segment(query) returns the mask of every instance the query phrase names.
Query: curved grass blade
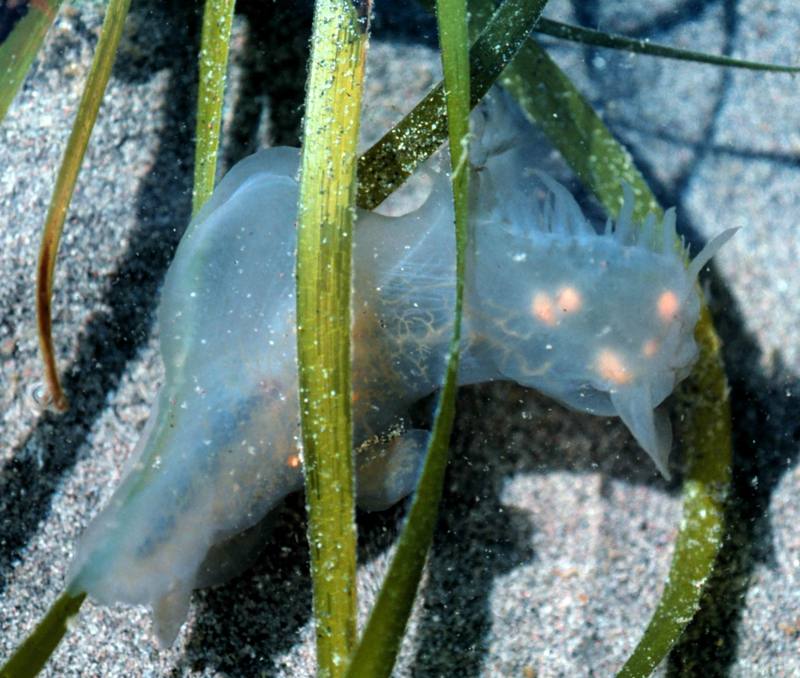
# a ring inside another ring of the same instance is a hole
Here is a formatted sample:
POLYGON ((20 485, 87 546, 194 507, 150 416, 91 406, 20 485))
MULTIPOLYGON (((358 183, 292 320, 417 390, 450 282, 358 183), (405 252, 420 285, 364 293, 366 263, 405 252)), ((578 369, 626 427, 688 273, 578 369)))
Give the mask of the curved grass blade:
POLYGON ((73 193, 81 165, 108 81, 131 0, 110 0, 105 16, 99 41, 58 175, 44 226, 37 267, 36 304, 39 341, 50 398, 54 407, 62 412, 69 406, 59 380, 52 337, 51 301, 56 257, 67 209, 73 193))
MULTIPOLYGON (((447 137, 446 110, 443 86, 440 82, 416 107, 359 158, 358 169, 359 184, 357 202, 360 207, 371 210, 375 208, 410 176, 420 163, 437 150, 447 137)), ((547 0, 505 0, 496 10, 469 51, 470 71, 471 105, 475 107, 517 52, 540 15, 547 0)))
MULTIPOLYGON (((683 516, 664 593, 642 638, 619 675, 627 677, 648 675, 666 656, 698 609, 703 587, 712 571, 724 534, 724 503, 730 482, 732 451, 730 412, 727 382, 718 339, 708 308, 703 304, 695 335, 701 354, 691 376, 680 390, 684 414, 679 420, 679 437, 683 442, 686 458, 686 469, 683 487, 683 516)), ((650 211, 662 214, 656 200, 627 153, 568 79, 535 41, 529 39, 503 77, 503 84, 509 87, 531 119, 539 123, 582 181, 600 200, 612 216, 617 216, 621 202, 620 181, 626 180, 633 186, 637 199, 636 214, 641 217, 650 211)))
POLYGON ((800 72, 800 67, 764 63, 738 59, 671 47, 646 40, 608 33, 542 18, 534 30, 539 33, 583 44, 673 59, 726 67, 766 72, 793 73, 800 72))
POLYGON ((348 676, 389 676, 393 668, 413 604, 428 551, 432 542, 442 491, 454 416, 458 368, 468 210, 468 145, 470 101, 470 81, 466 0, 437 0, 437 13, 446 97, 449 145, 451 150, 451 181, 453 190, 456 234, 456 292, 453 333, 444 384, 439 400, 423 469, 406 523, 399 539, 397 548, 359 644, 348 669, 348 676))
POLYGON ((49 28, 52 24, 63 0, 41 0, 37 2, 19 6, 16 10, 17 14, 10 19, 12 24, 0 25, 0 121, 3 120, 37 53, 49 28))
POLYGON ((229 46, 235 0, 205 0, 199 63, 199 78, 196 120, 196 138, 192 212, 194 216, 213 193, 215 180, 221 121, 221 117, 227 69, 229 46))
POLYGON ((730 487, 732 454, 730 402, 721 354, 721 342, 717 336, 708 307, 704 303, 695 334, 701 354, 688 383, 679 391, 680 403, 679 433, 683 442, 687 466, 683 486, 683 516, 677 537, 672 563, 663 594, 641 639, 617 676, 626 678, 648 676, 668 654, 698 610, 702 593, 724 539, 724 506, 730 487))
POLYGON ((63 592, 53 604, 44 617, 34 630, 0 669, 0 678, 29 678, 37 675, 52 654, 67 630, 70 618, 77 614, 86 596, 85 592, 75 595, 63 592))
POLYGON ((354 466, 352 447, 350 336, 351 253, 356 174, 356 154, 368 32, 369 3, 346 0, 318 0, 314 15, 300 179, 298 217, 297 288, 297 336, 303 452, 319 676, 342 676, 356 637, 356 548, 354 466))

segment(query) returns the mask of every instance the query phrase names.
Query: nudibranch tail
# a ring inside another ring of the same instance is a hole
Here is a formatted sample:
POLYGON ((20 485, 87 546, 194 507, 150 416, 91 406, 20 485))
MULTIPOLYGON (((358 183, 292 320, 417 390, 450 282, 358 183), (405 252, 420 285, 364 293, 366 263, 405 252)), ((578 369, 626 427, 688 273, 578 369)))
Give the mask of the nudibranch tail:
MULTIPOLYGON (((294 263, 298 150, 278 149, 248 158, 226 175, 204 210, 193 220, 182 239, 166 277, 159 310, 160 346, 166 377, 125 479, 82 537, 70 572, 71 586, 84 590, 97 602, 147 604, 153 608, 158 636, 169 645, 185 617, 190 593, 198 584, 218 583, 236 570, 222 560, 208 561, 214 547, 255 526, 284 496, 302 487, 302 471, 297 463, 298 418, 294 313, 294 263)), ((239 570, 247 566, 252 555, 239 543, 239 570)))

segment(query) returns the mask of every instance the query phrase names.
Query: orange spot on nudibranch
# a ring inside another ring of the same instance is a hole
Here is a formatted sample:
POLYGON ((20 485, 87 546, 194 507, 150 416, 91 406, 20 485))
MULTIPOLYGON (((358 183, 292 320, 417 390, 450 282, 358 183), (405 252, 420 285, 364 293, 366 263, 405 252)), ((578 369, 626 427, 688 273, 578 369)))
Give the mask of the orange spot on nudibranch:
POLYGON ((291 468, 295 468, 299 467, 300 463, 300 459, 299 455, 293 454, 288 457, 287 461, 287 465, 291 468))
POLYGON ((582 298, 580 293, 576 288, 569 286, 559 289, 556 299, 558 307, 565 313, 572 313, 577 311, 581 308, 582 302, 582 298))
POLYGON ((603 349, 598 354, 596 362, 596 371, 601 377, 618 385, 628 384, 632 379, 632 376, 621 357, 615 352, 609 349, 603 349))
POLYGON ((665 322, 673 321, 677 316, 678 311, 680 307, 680 303, 678 298, 674 291, 670 290, 662 292, 657 301, 657 310, 659 318, 665 322))
POLYGON ((654 356, 658 352, 659 346, 658 342, 654 339, 648 339, 643 343, 642 348, 642 353, 644 356, 649 358, 654 356))
POLYGON ((551 326, 556 325, 555 309, 552 301, 549 295, 538 291, 533 298, 531 306, 531 314, 546 325, 551 326))

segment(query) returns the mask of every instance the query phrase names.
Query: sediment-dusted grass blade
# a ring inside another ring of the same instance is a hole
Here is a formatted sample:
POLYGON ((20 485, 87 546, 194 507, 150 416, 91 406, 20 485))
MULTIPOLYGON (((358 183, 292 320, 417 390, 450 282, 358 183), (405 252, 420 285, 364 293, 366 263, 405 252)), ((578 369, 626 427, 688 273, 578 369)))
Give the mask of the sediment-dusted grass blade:
POLYGON ((705 585, 712 571, 725 534, 724 509, 730 486, 732 453, 730 405, 720 342, 707 306, 703 304, 695 335, 700 351, 700 357, 689 380, 679 390, 680 414, 678 421, 679 436, 684 450, 686 467, 683 484, 683 515, 676 540, 673 558, 664 591, 655 611, 638 644, 617 676, 629 678, 649 675, 668 654, 698 610, 705 585))
MULTIPOLYGON (((683 513, 671 566, 664 592, 644 635, 619 675, 628 677, 648 675, 666 656, 698 609, 703 587, 712 570, 724 533, 724 503, 730 481, 732 451, 730 409, 727 383, 717 334, 707 307, 703 304, 695 335, 701 355, 690 378, 680 390, 683 416, 678 419, 679 438, 684 446, 686 468, 683 485, 683 513)), ((624 147, 617 142, 590 106, 559 68, 532 39, 528 39, 517 58, 505 72, 502 81, 516 97, 530 118, 539 124, 589 190, 593 192, 612 216, 617 216, 621 202, 621 182, 626 181, 634 187, 637 203, 636 214, 643 217, 648 211, 662 216, 658 203, 624 147)))
POLYGON ((767 72, 794 73, 800 72, 800 67, 764 63, 738 59, 695 51, 681 49, 640 39, 617 35, 542 18, 537 24, 535 31, 542 34, 583 44, 672 59, 725 67, 767 72))
POLYGON ((44 365, 45 376, 50 398, 54 407, 59 410, 66 410, 68 403, 59 379, 53 344, 51 306, 54 274, 58 248, 64 222, 83 159, 108 81, 131 0, 110 0, 103 23, 101 34, 58 175, 44 226, 37 267, 36 304, 40 348, 44 365))
POLYGON ((32 633, 19 647, 10 658, 7 663, 0 668, 0 678, 30 678, 37 675, 49 658, 66 632, 70 618, 77 614, 86 595, 85 593, 74 595, 63 593, 54 603, 32 633))
POLYGON ((469 196, 468 187, 469 172, 468 147, 470 100, 469 44, 467 22, 466 0, 437 0, 437 17, 443 70, 455 219, 456 277, 453 333, 450 346, 444 384, 441 391, 422 473, 395 553, 359 644, 352 658, 347 675, 353 678, 361 676, 379 677, 391 674, 411 611, 428 551, 432 542, 442 491, 454 416, 457 386, 469 196))
POLYGON ((351 255, 356 173, 356 154, 367 42, 369 2, 354 3, 349 0, 318 0, 315 10, 305 112, 298 209, 297 294, 297 338, 304 467, 319 676, 342 676, 356 639, 356 547, 354 467, 352 444, 350 340, 351 255))
POLYGON ((221 117, 228 61, 228 55, 235 0, 205 0, 199 60, 198 97, 197 101, 195 158, 192 211, 194 216, 211 195, 214 189, 221 122, 221 117))
POLYGON ((41 0, 37 2, 28 4, 24 15, 17 22, 11 31, 0 44, 0 123, 3 120, 38 51, 49 28, 52 24, 62 3, 62 0, 41 0))
MULTIPOLYGON (((420 163, 438 149, 447 137, 446 109, 443 86, 440 82, 416 107, 359 158, 358 171, 358 205, 365 209, 373 209, 407 180, 420 163)), ((538 18, 547 0, 505 0, 496 10, 470 49, 470 94, 472 107, 479 102, 517 52, 538 18)))

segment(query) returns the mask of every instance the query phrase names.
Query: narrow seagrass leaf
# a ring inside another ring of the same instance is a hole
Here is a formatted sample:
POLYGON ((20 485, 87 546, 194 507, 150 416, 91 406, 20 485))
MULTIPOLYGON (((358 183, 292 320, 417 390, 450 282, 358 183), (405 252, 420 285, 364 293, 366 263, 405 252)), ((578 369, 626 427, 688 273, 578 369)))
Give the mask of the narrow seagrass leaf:
POLYGON ((679 391, 680 413, 678 419, 679 435, 684 451, 686 469, 683 484, 683 516, 680 524, 671 565, 664 590, 651 619, 638 644, 617 676, 629 678, 649 675, 668 654, 698 610, 705 585, 711 574, 725 535, 724 510, 731 482, 732 443, 729 391, 721 353, 721 343, 714 327, 710 312, 704 302, 694 335, 701 353, 691 376, 679 391))
POLYGON ((453 333, 443 388, 440 394, 423 470, 416 489, 411 507, 394 555, 363 634, 349 666, 348 676, 389 676, 395 663, 422 574, 425 560, 433 538, 442 491, 454 416, 458 369, 469 195, 468 190, 469 167, 468 151, 470 92, 469 45, 467 22, 466 0, 437 0, 437 17, 444 79, 456 233, 456 292, 453 333))
POLYGON ((0 667, 0 678, 31 678, 39 673, 51 655, 66 632, 70 618, 77 614, 86 596, 85 592, 74 595, 65 592, 59 596, 33 631, 17 649, 9 659, 6 664, 0 667))
POLYGON ((195 157, 192 212, 194 216, 213 193, 215 181, 221 122, 231 31, 235 0, 205 0, 199 64, 198 97, 197 101, 195 157))
POLYGON ((737 59, 729 57, 682 49, 656 43, 647 40, 612 34, 542 18, 534 30, 539 33, 562 39, 589 45, 672 59, 725 67, 767 72, 790 73, 800 72, 800 67, 773 64, 737 59))
POLYGON ((351 254, 356 174, 357 145, 369 23, 369 1, 318 0, 315 9, 306 97, 298 208, 297 288, 297 342, 304 467, 318 667, 318 676, 342 677, 356 638, 356 547, 354 467, 352 439, 350 340, 351 254))
POLYGON ((30 68, 48 30, 54 21, 63 0, 43 0, 36 3, 20 4, 13 8, 8 8, 7 23, 0 25, 0 77, 0 122, 2 122, 9 107, 30 68))
POLYGON ((55 267, 59 243, 66 215, 83 159, 108 81, 131 0, 110 0, 104 20, 100 37, 58 175, 44 226, 37 267, 36 304, 40 348, 44 365, 45 377, 53 407, 63 411, 69 406, 59 380, 52 335, 52 311, 51 307, 55 267))

